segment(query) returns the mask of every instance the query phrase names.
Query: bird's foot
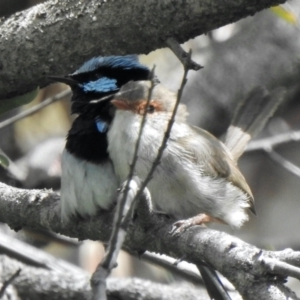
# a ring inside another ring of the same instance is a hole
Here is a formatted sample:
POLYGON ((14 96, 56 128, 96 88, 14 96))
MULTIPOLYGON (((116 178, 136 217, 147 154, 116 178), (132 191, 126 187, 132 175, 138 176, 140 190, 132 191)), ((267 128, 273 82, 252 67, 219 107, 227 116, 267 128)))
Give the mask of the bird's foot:
POLYGON ((191 218, 184 220, 180 220, 174 223, 170 232, 171 235, 175 236, 180 234, 184 232, 189 228, 195 225, 205 226, 206 223, 216 222, 219 223, 225 223, 220 220, 209 215, 205 214, 199 214, 191 218))

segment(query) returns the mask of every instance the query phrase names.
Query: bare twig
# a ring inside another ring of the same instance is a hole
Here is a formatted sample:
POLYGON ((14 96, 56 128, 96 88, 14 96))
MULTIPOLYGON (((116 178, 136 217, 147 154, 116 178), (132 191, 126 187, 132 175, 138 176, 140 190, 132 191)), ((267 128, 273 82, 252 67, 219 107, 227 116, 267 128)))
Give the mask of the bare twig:
POLYGON ((93 291, 93 300, 101 299, 102 300, 107 299, 106 290, 106 280, 112 269, 116 266, 117 262, 117 258, 123 244, 126 235, 126 231, 121 227, 123 216, 127 214, 130 206, 136 194, 139 187, 139 180, 136 176, 131 179, 128 188, 127 186, 127 182, 125 182, 125 186, 121 191, 118 198, 118 203, 116 212, 114 216, 113 230, 110 239, 107 251, 105 256, 101 262, 98 266, 91 279, 91 283, 93 291), (126 197, 124 200, 124 195, 126 192, 126 197), (125 190, 126 186, 127 190, 125 190))
POLYGON ((245 151, 245 152, 249 152, 268 149, 270 148, 274 148, 280 145, 291 142, 296 142, 300 141, 300 131, 289 131, 289 132, 266 138, 265 138, 250 142, 248 146, 245 151))
POLYGON ((299 177, 300 177, 300 168, 283 157, 283 156, 276 152, 272 149, 265 149, 266 152, 271 159, 283 168, 293 174, 299 177))
POLYGON ((289 132, 270 137, 257 140, 249 143, 248 147, 247 147, 245 152, 259 151, 260 150, 265 151, 270 158, 279 165, 291 173, 299 177, 300 177, 300 168, 294 164, 289 161, 277 152, 273 150, 274 148, 283 144, 292 142, 296 142, 300 141, 300 131, 289 131, 289 132))
POLYGON ((25 178, 26 177, 25 172, 20 169, 9 157, 6 153, 5 154, 1 148, 0 150, 0 154, 4 156, 7 160, 9 164, 7 165, 9 166, 4 166, 7 171, 16 179, 20 181, 23 181, 25 178))
MULTIPOLYGON (((191 49, 188 54, 188 58, 185 65, 184 66, 184 72, 182 82, 177 94, 177 98, 174 106, 172 114, 170 119, 160 147, 158 151, 158 153, 155 159, 152 164, 151 168, 146 177, 143 181, 139 190, 134 200, 134 202, 141 197, 144 191, 144 190, 152 178, 154 172, 156 168, 160 163, 161 158, 164 151, 166 147, 175 118, 177 111, 182 95, 184 87, 187 81, 187 76, 189 69, 191 65, 189 61, 190 59, 191 61, 191 53, 192 55, 191 49)), ((128 213, 124 221, 125 224, 129 222, 130 222, 129 215, 128 213)), ((133 210, 133 205, 132 208, 133 210)))
POLYGON ((186 66, 189 70, 193 70, 197 71, 204 67, 200 65, 193 61, 187 52, 185 52, 177 41, 173 38, 168 38, 166 42, 168 46, 181 62, 183 66, 186 66))
POLYGON ((137 198, 136 195, 140 185, 140 181, 138 177, 134 175, 135 166, 137 161, 140 142, 146 120, 147 108, 150 102, 152 93, 154 86, 154 75, 155 65, 151 72, 151 78, 152 78, 145 111, 143 115, 135 148, 133 158, 128 176, 117 203, 117 208, 114 220, 113 229, 106 254, 104 258, 97 268, 92 277, 91 282, 93 290, 93 299, 99 299, 103 300, 106 299, 106 279, 110 272, 116 265, 117 258, 125 239, 127 229, 129 222, 124 220, 131 220, 131 214, 137 198), (133 192, 133 195, 129 195, 130 188, 133 192))
POLYGON ((140 142, 145 124, 146 123, 147 109, 149 105, 151 98, 154 86, 154 76, 155 66, 154 66, 151 72, 151 85, 149 89, 149 92, 146 105, 145 111, 144 111, 140 127, 138 137, 137 139, 132 162, 130 166, 130 170, 127 179, 127 183, 125 187, 124 198, 126 198, 126 191, 129 187, 130 181, 133 177, 134 173, 135 166, 138 158, 138 154, 140 143, 140 142))
POLYGON ((0 298, 4 295, 5 291, 9 285, 13 283, 13 282, 19 275, 21 271, 20 267, 12 276, 5 281, 4 281, 2 286, 0 290, 0 298))
POLYGON ((26 110, 0 123, 0 129, 1 129, 16 122, 20 120, 36 113, 40 110, 53 103, 60 100, 65 97, 71 95, 71 91, 72 90, 68 89, 60 93, 48 98, 39 104, 38 104, 33 107, 26 110))

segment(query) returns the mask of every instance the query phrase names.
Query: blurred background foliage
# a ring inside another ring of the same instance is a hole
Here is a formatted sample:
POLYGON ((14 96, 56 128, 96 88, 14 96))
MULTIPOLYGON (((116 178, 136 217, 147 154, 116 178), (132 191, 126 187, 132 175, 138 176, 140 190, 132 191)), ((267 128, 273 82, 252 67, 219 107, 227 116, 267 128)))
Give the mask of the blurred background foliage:
MULTIPOLYGON (((182 100, 187 104, 189 112, 189 122, 206 129, 219 137, 226 131, 236 105, 249 90, 258 85, 262 85, 271 90, 281 85, 287 89, 286 100, 258 138, 275 135, 300 128, 300 32, 299 27, 300 5, 299 1, 293 0, 284 6, 262 11, 256 15, 218 29, 184 43, 185 50, 192 49, 194 60, 205 67, 201 71, 189 73, 189 78, 182 100)), ((258 216, 251 216, 251 220, 240 230, 236 231, 224 226, 214 226, 221 230, 226 231, 260 247, 279 250, 290 246, 295 250, 300 250, 300 238, 297 230, 300 226, 299 210, 300 204, 300 177, 294 175, 275 163, 262 150, 244 154, 239 164, 254 194, 258 216)), ((9 169, 1 167, 0 180, 12 185, 29 188, 52 188, 59 191, 60 181, 60 155, 64 145, 64 140, 71 123, 69 98, 51 105, 35 114, 1 130, 0 148, 12 162, 9 169)), ((66 258, 93 272, 104 252, 103 246, 99 243, 89 241, 70 247, 60 243, 48 243, 48 239, 35 233, 35 237, 29 240, 34 243, 42 245, 53 254, 66 258)), ((141 55, 141 61, 151 67, 156 64, 156 74, 164 85, 174 91, 178 89, 183 71, 181 64, 169 49, 160 49, 147 55, 141 55)), ((117 276, 138 276, 164 282, 174 282, 174 276, 170 273, 144 263, 124 253, 119 257, 119 266, 113 273, 117 276)), ((38 96, 30 103, 20 108, 14 109, 0 116, 0 122, 14 115, 21 110, 25 110, 62 91, 66 86, 59 84, 54 84, 39 91, 38 96)), ((6 16, 42 2, 37 0, 0 0, 0 15, 6 16)), ((276 148, 279 153, 297 166, 300 166, 300 144, 291 142, 276 148)), ((21 232, 17 235, 28 240, 28 236, 34 237, 33 233, 25 235, 21 232)))

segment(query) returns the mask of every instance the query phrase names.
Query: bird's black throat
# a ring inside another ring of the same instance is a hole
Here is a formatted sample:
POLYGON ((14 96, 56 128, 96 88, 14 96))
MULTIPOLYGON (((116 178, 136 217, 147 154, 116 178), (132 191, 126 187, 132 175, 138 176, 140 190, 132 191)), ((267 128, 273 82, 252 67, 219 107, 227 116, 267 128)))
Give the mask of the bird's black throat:
POLYGON ((75 120, 69 132, 67 137, 66 148, 68 152, 72 154, 78 158, 94 163, 99 163, 103 162, 108 159, 109 156, 107 150, 108 145, 107 138, 107 133, 99 132, 97 129, 96 122, 94 119, 86 118, 80 114, 75 120))

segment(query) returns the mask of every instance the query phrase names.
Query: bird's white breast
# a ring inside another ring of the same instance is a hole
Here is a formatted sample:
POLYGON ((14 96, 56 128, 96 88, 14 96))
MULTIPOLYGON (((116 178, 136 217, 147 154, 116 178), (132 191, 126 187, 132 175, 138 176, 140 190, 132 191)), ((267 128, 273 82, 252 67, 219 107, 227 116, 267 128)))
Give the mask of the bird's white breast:
MULTIPOLYGON (((248 205, 248 196, 224 178, 204 175, 201 162, 195 163, 193 157, 193 151, 200 151, 206 140, 190 138, 184 145, 177 142, 178 138, 191 135, 191 128, 185 123, 174 123, 168 145, 164 152, 160 163, 157 167, 152 179, 148 185, 154 208, 179 218, 186 218, 194 216, 200 213, 206 213, 218 218, 235 227, 240 227, 248 218, 245 209, 248 205), (198 147, 189 147, 197 140, 199 144, 198 147)), ((126 180, 132 160, 142 117, 129 111, 117 111, 108 133, 109 153, 115 167, 115 171, 121 182, 126 180)), ((141 179, 145 179, 156 157, 168 123, 167 119, 151 118, 150 115, 145 125, 140 145, 135 172, 141 179)))
POLYGON ((107 209, 112 205, 115 200, 117 190, 119 183, 113 169, 112 161, 108 160, 103 163, 97 164, 91 163, 77 158, 71 154, 65 149, 62 155, 62 168, 61 191, 61 214, 62 220, 66 220, 71 216, 77 213, 83 216, 94 216, 99 208, 107 209))

